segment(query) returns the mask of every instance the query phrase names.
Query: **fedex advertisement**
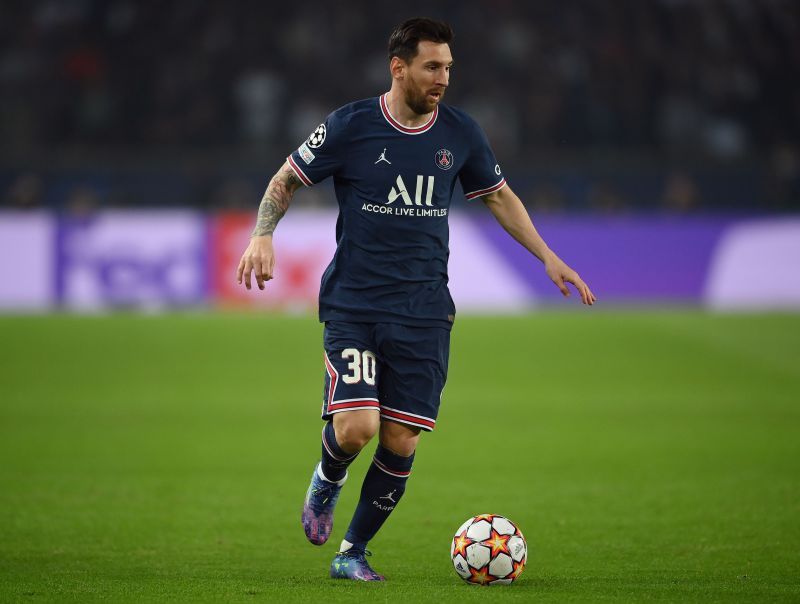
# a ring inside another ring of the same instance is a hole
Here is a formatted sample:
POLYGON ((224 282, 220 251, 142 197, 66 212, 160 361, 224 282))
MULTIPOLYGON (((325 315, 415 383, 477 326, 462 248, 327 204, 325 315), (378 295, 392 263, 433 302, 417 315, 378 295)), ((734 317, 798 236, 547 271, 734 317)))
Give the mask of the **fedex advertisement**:
MULTIPOLYGON (((0 211, 0 311, 42 312, 58 308, 82 312, 116 309, 156 310, 191 307, 257 308, 294 312, 313 312, 316 308, 320 279, 335 251, 336 211, 297 208, 287 213, 275 234, 276 273, 263 292, 236 284, 236 268, 250 238, 256 212, 225 212, 209 215, 189 210, 99 212, 85 217, 60 217, 48 212, 0 211)), ((582 216, 544 216, 536 220, 536 227, 553 248, 586 279, 603 304, 697 304, 716 310, 800 310, 800 217, 742 219, 730 217, 582 216)), ((540 262, 516 242, 486 213, 455 212, 450 218, 450 288, 459 312, 520 312, 560 300, 560 294, 547 277, 540 262)))
POLYGON ((199 213, 187 211, 153 212, 117 212, 103 212, 86 218, 64 218, 59 221, 55 236, 55 303, 67 309, 87 311, 109 308, 126 308, 157 309, 195 305, 207 301, 207 231, 205 218, 199 213))

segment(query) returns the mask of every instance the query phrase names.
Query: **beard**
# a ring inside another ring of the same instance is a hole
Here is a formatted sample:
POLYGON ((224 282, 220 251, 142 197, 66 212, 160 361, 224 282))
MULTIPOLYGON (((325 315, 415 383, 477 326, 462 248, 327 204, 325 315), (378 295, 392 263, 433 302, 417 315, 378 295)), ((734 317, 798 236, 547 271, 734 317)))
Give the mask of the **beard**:
POLYGON ((437 90, 440 94, 438 102, 428 100, 428 92, 421 90, 413 81, 410 87, 405 92, 405 102, 412 111, 418 115, 426 115, 432 112, 443 98, 445 90, 437 90))

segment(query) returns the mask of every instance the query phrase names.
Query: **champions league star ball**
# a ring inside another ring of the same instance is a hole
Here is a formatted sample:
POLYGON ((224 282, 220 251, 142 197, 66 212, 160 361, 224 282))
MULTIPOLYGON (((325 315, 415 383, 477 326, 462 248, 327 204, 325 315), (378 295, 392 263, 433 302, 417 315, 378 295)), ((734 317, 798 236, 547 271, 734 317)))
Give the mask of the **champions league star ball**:
POLYGON ((326 128, 324 123, 321 123, 312 133, 307 140, 308 146, 315 149, 321 147, 325 140, 326 136, 326 128))
POLYGON ((483 585, 510 584, 522 573, 527 559, 527 545, 523 535, 517 526, 505 517, 493 514, 483 514, 465 521, 455 533, 451 546, 451 557, 456 573, 468 583, 483 585))

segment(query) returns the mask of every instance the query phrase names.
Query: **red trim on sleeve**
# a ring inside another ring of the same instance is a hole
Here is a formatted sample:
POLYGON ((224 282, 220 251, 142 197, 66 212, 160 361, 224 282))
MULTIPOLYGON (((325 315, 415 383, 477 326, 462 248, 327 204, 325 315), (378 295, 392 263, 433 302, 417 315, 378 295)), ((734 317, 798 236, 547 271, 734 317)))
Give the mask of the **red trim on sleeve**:
POLYGON ((290 154, 287 158, 287 160, 293 170, 303 183, 306 186, 310 186, 314 184, 305 174, 295 162, 290 154))
POLYGON ((489 194, 498 190, 505 186, 506 182, 505 178, 502 178, 501 181, 491 187, 471 192, 465 194, 466 199, 469 200, 489 194))

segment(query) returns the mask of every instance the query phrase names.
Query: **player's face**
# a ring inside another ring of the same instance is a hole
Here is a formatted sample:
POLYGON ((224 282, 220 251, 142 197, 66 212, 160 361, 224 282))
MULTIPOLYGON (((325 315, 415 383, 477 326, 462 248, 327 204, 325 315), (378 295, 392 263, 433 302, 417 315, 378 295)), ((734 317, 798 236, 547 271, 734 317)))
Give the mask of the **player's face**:
POLYGON ((403 83, 406 104, 418 115, 423 115, 431 113, 442 99, 449 82, 449 75, 453 60, 448 44, 422 41, 418 45, 418 53, 406 67, 403 83))

